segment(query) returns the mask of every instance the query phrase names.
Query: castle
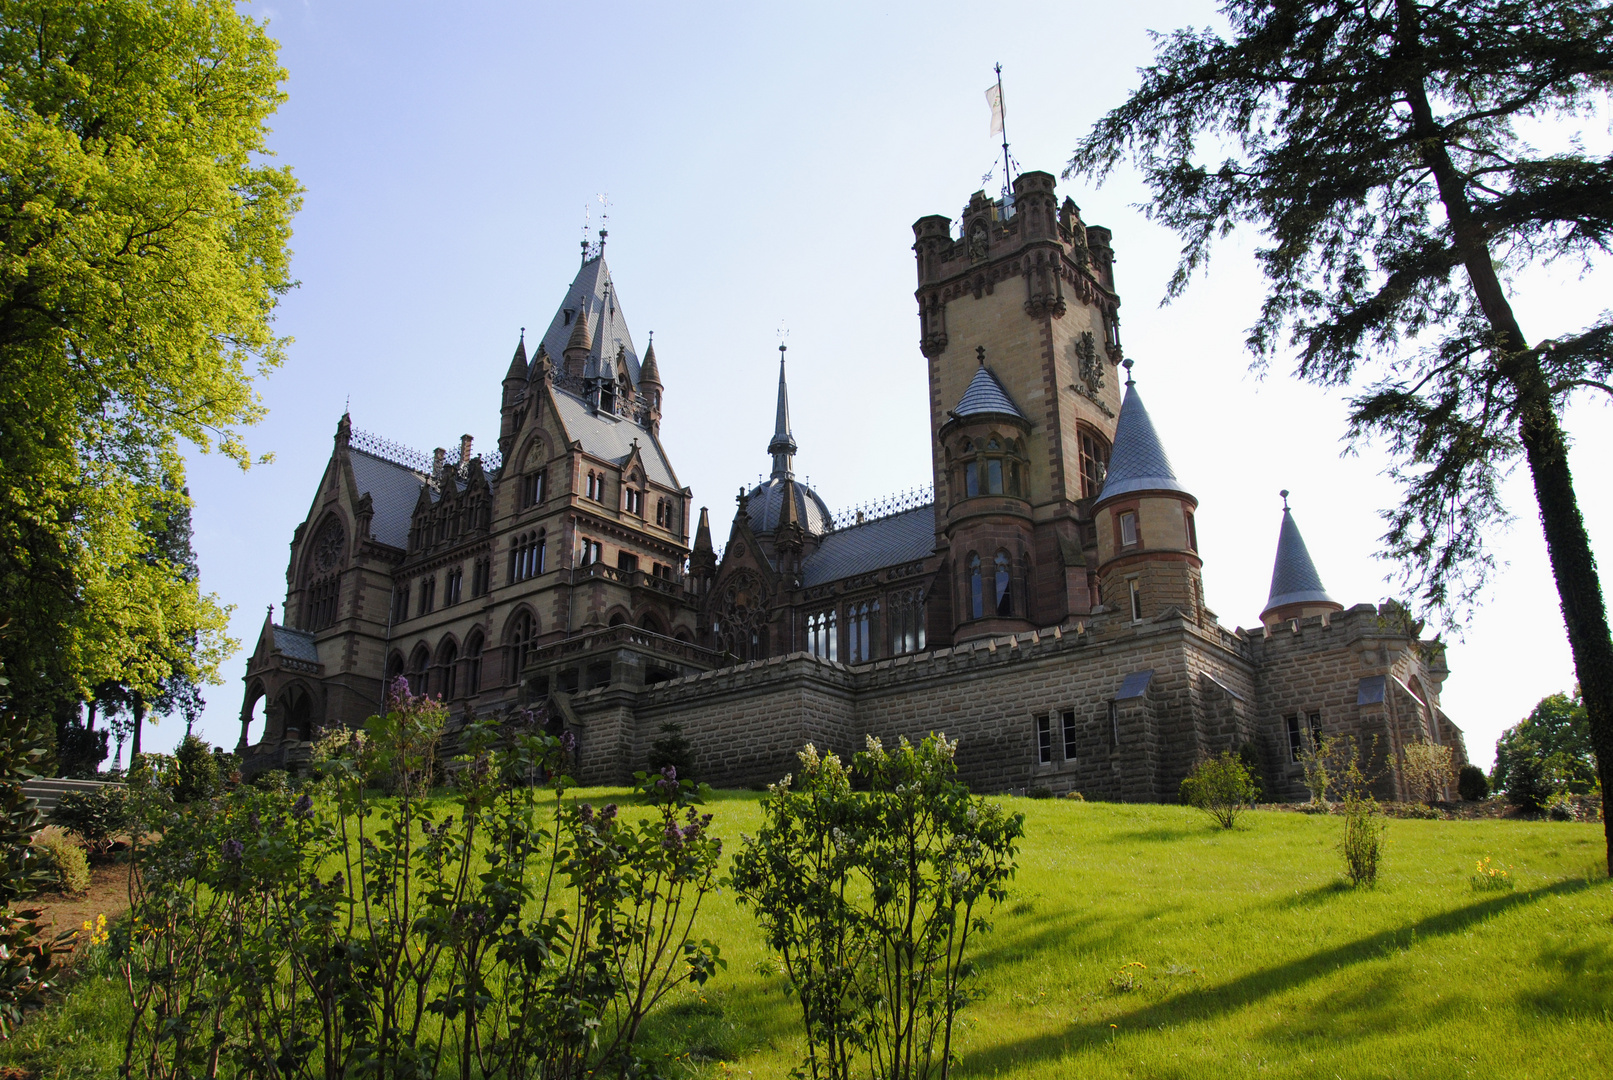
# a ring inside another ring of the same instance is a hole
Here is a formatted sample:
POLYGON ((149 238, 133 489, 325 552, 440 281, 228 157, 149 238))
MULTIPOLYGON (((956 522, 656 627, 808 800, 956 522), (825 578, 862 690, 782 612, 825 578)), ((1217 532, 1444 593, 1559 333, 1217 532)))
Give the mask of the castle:
POLYGON ((1110 231, 1087 223, 1046 172, 1025 172, 1000 199, 975 192, 956 232, 949 216, 924 216, 914 226, 921 353, 927 366, 934 494, 839 518, 797 474, 782 347, 769 479, 742 493, 719 559, 707 511, 683 488, 658 438, 666 391, 652 342, 639 354, 599 245, 584 245, 582 266, 532 354, 523 335, 500 384, 498 452, 474 455, 470 436, 429 458, 355 430, 345 414, 311 507, 292 537, 282 622, 267 617, 247 667, 240 747, 248 770, 299 766, 321 728, 357 724, 380 708, 385 683, 398 677, 446 702, 455 720, 547 702, 551 723, 577 735, 577 772, 586 783, 621 783, 642 767, 663 725, 676 723, 691 742, 699 776, 718 786, 758 785, 787 773, 803 743, 849 752, 871 734, 888 740, 940 730, 959 740, 959 770, 977 789, 1077 791, 1101 800, 1169 800, 1199 757, 1252 743, 1269 797, 1304 797, 1300 754, 1313 733, 1352 734, 1380 751, 1380 795, 1401 798, 1400 748, 1424 740, 1448 745, 1465 764, 1462 734, 1439 706, 1444 651, 1396 606, 1340 605, 1327 594, 1285 500, 1271 589, 1259 629, 1226 629, 1205 606, 1193 495, 1174 469, 1122 353, 1110 231))

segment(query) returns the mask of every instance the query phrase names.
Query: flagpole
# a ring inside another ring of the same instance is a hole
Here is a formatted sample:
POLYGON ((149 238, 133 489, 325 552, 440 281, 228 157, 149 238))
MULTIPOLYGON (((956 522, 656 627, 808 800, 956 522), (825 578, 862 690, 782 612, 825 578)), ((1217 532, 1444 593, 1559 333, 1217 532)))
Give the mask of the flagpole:
POLYGON ((1003 92, 1001 74, 1001 62, 995 64, 995 72, 997 76, 998 104, 1002 119, 1003 148, 1005 168, 1004 180, 1005 188, 1005 195, 1012 196, 1012 181, 1009 160, 1009 146, 1006 131, 1006 106, 1003 92))

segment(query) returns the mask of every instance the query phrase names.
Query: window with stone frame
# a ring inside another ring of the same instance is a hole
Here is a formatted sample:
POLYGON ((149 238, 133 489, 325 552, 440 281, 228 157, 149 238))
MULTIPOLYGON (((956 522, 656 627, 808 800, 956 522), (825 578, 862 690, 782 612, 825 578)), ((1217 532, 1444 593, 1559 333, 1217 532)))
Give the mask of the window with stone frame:
POLYGON ((924 595, 922 587, 892 593, 889 597, 889 630, 890 652, 895 655, 924 651, 926 642, 924 595))
POLYGON ((1195 520, 1193 512, 1184 512, 1187 544, 1189 550, 1194 552, 1198 551, 1195 520))
POLYGON ((435 604, 435 589, 436 581, 435 576, 427 576, 420 580, 419 586, 417 614, 422 616, 433 611, 435 604))
POLYGON ((546 552, 546 528, 531 532, 519 534, 515 539, 510 552, 509 579, 511 584, 538 576, 545 572, 546 552))
POLYGON ((1131 617, 1133 622, 1141 622, 1143 618, 1142 588, 1137 578, 1128 579, 1128 587, 1131 617))
POLYGON ((411 591, 409 583, 394 586, 393 592, 392 623, 400 623, 409 617, 410 599, 411 591))
POLYGON ((449 606, 459 603, 462 597, 463 571, 463 566, 457 566, 447 571, 444 581, 444 605, 449 606))
POLYGON ((1134 511, 1125 511, 1119 514, 1118 522, 1122 547, 1136 547, 1139 542, 1137 515, 1134 511))
POLYGON ((995 614, 999 616, 1012 616, 1014 612, 1011 563, 1011 559, 1006 551, 999 550, 994 557, 994 588, 995 614))
POLYGON ((847 611, 848 663, 865 663, 873 658, 872 629, 877 625, 880 611, 880 603, 876 600, 850 604, 847 611))
POLYGON ((416 649, 412 655, 407 676, 411 694, 418 695, 426 695, 430 691, 429 678, 430 655, 426 645, 422 643, 416 649))
POLYGON ((1081 498, 1095 498, 1103 487, 1111 447, 1105 439, 1090 429, 1083 427, 1079 429, 1079 461, 1081 476, 1081 498))
POLYGON ((484 596, 490 589, 490 575, 491 559, 486 557, 481 557, 473 560, 472 587, 472 598, 484 596))
POLYGON ((1076 761, 1077 753, 1078 733, 1075 709, 1068 709, 1061 712, 1061 719, 1063 750, 1064 761, 1071 762, 1076 761))
POLYGON ((546 498, 546 469, 541 469, 523 477, 521 490, 523 507, 530 507, 541 503, 546 498))
POLYGON ((320 631, 333 625, 336 620, 340 587, 340 579, 338 574, 330 574, 315 581, 309 588, 307 630, 320 631))
POLYGON ((1052 763, 1052 740, 1051 717, 1047 714, 1039 714, 1035 718, 1039 764, 1047 765, 1052 763))
POLYGON ((456 646, 450 639, 441 647, 437 664, 441 671, 439 686, 440 690, 439 695, 445 701, 454 699, 458 692, 458 651, 456 646))
POLYGON ((838 621, 836 611, 832 610, 809 615, 807 620, 808 646, 812 655, 833 661, 838 659, 838 621))
POLYGON ((626 551, 618 551, 617 568, 624 572, 636 572, 638 569, 638 556, 626 551))
POLYGON ((475 630, 467 639, 465 654, 465 691, 468 697, 481 693, 482 655, 484 648, 484 639, 480 630, 475 630))
POLYGON ((644 494, 641 490, 624 484, 623 491, 623 508, 626 513, 638 517, 643 517, 643 508, 644 494))
POLYGON ((530 658, 534 647, 535 629, 530 612, 521 611, 514 620, 509 634, 507 651, 509 666, 508 683, 518 683, 521 674, 530 658))
POLYGON ((596 540, 583 537, 578 539, 580 545, 578 566, 588 566, 602 561, 603 557, 602 543, 596 540))

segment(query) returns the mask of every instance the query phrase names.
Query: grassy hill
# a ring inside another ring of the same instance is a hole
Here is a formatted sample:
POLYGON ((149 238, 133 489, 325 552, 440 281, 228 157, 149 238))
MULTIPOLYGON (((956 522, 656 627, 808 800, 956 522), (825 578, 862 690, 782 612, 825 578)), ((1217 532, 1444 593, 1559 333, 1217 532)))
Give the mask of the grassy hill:
MULTIPOLYGON (((1229 833, 1188 808, 1015 800, 1028 825, 1013 901, 997 913, 995 932, 980 939, 978 999, 964 1014, 961 1075, 1031 1077, 1545 1077, 1587 1079, 1607 1075, 1613 1040, 1613 890, 1601 868, 1601 825, 1507 821, 1392 821, 1382 881, 1376 890, 1355 891, 1340 883, 1339 819, 1271 811, 1251 812, 1229 833), (1485 857, 1511 868, 1511 891, 1479 891, 1472 884, 1476 862, 1485 857)), ((700 934, 720 942, 730 967, 703 991, 686 993, 655 1019, 648 1045, 672 1075, 785 1078, 804 1053, 795 1003, 762 948, 750 915, 724 893, 704 912, 700 934)), ((107 1075, 121 1034, 116 983, 89 976, 63 1005, 26 1025, 0 1056, 51 1077, 107 1075)), ((711 805, 730 850, 759 824, 757 795, 722 792, 711 805)), ((613 793, 589 790, 580 797, 604 802, 613 793)))

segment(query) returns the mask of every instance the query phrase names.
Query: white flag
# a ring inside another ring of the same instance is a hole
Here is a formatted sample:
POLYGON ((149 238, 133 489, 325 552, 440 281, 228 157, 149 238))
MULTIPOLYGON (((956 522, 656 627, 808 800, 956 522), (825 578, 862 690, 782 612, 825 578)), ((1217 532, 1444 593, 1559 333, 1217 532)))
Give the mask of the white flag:
POLYGON ((1003 110, 1000 85, 994 85, 987 89, 985 93, 991 112, 991 126, 990 133, 994 135, 1003 132, 1004 128, 1003 110))

